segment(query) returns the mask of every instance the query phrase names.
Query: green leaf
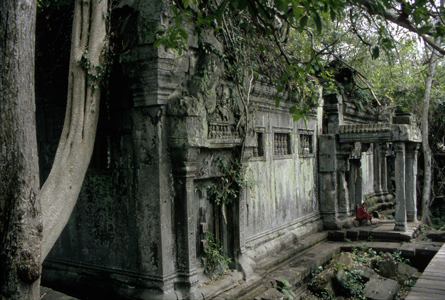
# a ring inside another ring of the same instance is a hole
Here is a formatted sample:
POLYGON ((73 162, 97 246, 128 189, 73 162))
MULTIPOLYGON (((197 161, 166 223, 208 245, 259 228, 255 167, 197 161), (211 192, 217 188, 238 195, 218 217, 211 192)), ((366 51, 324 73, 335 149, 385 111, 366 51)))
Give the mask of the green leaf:
POLYGON ((299 19, 300 15, 302 14, 303 10, 301 7, 300 9, 298 3, 294 0, 290 0, 292 4, 293 13, 295 18, 295 19, 299 19))
POLYGON ((212 14, 210 14, 206 16, 204 20, 205 23, 208 24, 215 19, 215 16, 212 14))
POLYGON ((438 35, 440 36, 444 36, 445 34, 445 26, 441 24, 439 24, 436 30, 438 35))
POLYGON ((289 110, 290 114, 294 114, 298 112, 297 108, 295 107, 297 106, 291 106, 289 110))
POLYGON ((249 0, 239 0, 238 2, 238 6, 239 10, 243 10, 247 7, 248 1, 249 0))
POLYGON ((388 38, 383 38, 381 41, 382 46, 384 46, 384 48, 388 49, 392 49, 393 47, 393 43, 392 39, 388 38))
POLYGON ((200 12, 198 12, 197 16, 196 27, 199 27, 203 22, 204 21, 202 17, 202 13, 200 12))
POLYGON ((281 85, 279 83, 276 87, 278 93, 282 92, 284 89, 285 88, 281 85))
POLYGON ((388 36, 388 32, 385 26, 380 26, 379 31, 379 33, 380 35, 385 37, 388 36))
POLYGON ((378 58, 379 56, 379 48, 380 47, 376 46, 372 48, 372 59, 374 60, 378 58))
POLYGON ((337 14, 334 10, 335 9, 330 8, 330 17, 332 22, 334 22, 336 18, 337 14))
POLYGON ((188 0, 184 0, 182 1, 183 3, 184 8, 188 8, 189 4, 190 1, 188 0))
POLYGON ((422 15, 417 11, 415 11, 413 15, 413 18, 416 24, 418 24, 422 22, 422 15))
POLYGON ((182 28, 179 28, 179 33, 182 37, 183 39, 187 41, 188 39, 188 34, 186 30, 182 28))
POLYGON ((423 26, 417 30, 420 32, 418 33, 423 34, 428 33, 432 28, 434 26, 428 25, 424 26, 423 26))
POLYGON ((153 45, 153 47, 159 47, 157 46, 161 45, 162 41, 163 40, 159 39, 155 41, 153 45))
POLYGON ((275 99, 275 103, 276 107, 278 107, 280 103, 281 100, 280 97, 279 98, 276 94, 274 97, 275 99))
POLYGON ((301 117, 302 116, 298 113, 294 115, 293 116, 293 121, 298 121, 301 117))
POLYGON ((275 4, 277 8, 277 9, 283 12, 285 12, 287 8, 287 1, 283 0, 278 0, 274 2, 276 3, 275 4))
POLYGON ((226 6, 228 2, 228 0, 225 0, 220 6, 217 11, 216 14, 216 19, 218 24, 222 24, 222 19, 225 9, 226 6))
POLYGON ((320 34, 322 30, 322 21, 319 14, 316 12, 315 12, 312 17, 313 17, 314 21, 316 25, 317 29, 317 30, 320 34))
POLYGON ((304 16, 300 19, 299 25, 298 28, 298 30, 301 34, 302 33, 308 21, 308 17, 306 15, 304 16))
POLYGON ((232 9, 236 11, 238 8, 239 6, 239 2, 241 1, 230 1, 230 5, 232 9))
POLYGON ((287 74, 283 74, 283 76, 281 78, 281 82, 285 82, 285 83, 289 82, 289 80, 287 74))

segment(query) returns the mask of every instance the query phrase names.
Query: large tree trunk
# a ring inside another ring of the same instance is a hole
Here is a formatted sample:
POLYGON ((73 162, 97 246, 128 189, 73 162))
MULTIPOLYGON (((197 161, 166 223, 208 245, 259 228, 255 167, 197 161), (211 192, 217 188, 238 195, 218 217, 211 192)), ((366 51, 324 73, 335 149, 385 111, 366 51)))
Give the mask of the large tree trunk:
POLYGON ((43 225, 42 260, 44 260, 68 221, 77 200, 92 154, 98 120, 101 78, 104 74, 104 58, 107 46, 106 31, 106 22, 108 6, 107 0, 76 0, 73 23, 72 42, 68 82, 68 99, 64 125, 52 169, 41 191, 41 198, 43 225))
MULTIPOLYGON (((433 50, 430 61, 426 80, 425 87, 424 100, 422 110, 422 123, 421 127, 422 135, 422 143, 424 159, 424 181, 422 195, 422 211, 421 222, 426 224, 431 225, 431 221, 429 215, 430 200, 431 195, 432 177, 432 153, 429 144, 429 132, 428 128, 430 95, 432 84, 433 79, 438 58, 435 50, 433 50)), ((437 42, 440 43, 440 40, 437 42)))
POLYGON ((0 137, 0 295, 0 299, 40 299, 39 288, 41 269, 40 245, 42 237, 42 228, 40 210, 40 204, 37 196, 39 188, 39 177, 35 120, 34 79, 34 61, 36 2, 31 0, 0 0, 0 137))

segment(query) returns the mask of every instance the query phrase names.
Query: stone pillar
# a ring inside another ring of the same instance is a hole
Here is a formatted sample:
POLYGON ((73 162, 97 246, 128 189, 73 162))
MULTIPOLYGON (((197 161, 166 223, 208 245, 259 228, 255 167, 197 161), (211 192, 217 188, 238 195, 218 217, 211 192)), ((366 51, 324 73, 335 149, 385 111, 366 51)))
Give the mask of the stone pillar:
POLYGON ((387 150, 387 145, 386 143, 382 143, 381 145, 380 143, 380 160, 381 174, 380 178, 381 186, 381 191, 385 197, 387 193, 388 195, 387 172, 388 172, 387 167, 387 160, 386 156, 387 150))
POLYGON ((381 148, 379 143, 374 143, 373 152, 373 156, 374 176, 374 191, 377 197, 375 198, 380 201, 380 195, 382 194, 381 181, 382 168, 381 167, 381 148))
POLYGON ((197 296, 197 291, 198 277, 196 263, 196 239, 194 211, 194 181, 196 173, 196 166, 199 150, 195 148, 175 148, 171 150, 175 194, 174 203, 174 212, 176 239, 176 253, 178 281, 176 285, 176 290, 184 293, 181 297, 194 300, 197 296))
POLYGON ((407 222, 417 221, 417 209, 416 205, 417 195, 416 191, 417 173, 417 152, 419 147, 419 143, 407 143, 406 148, 406 168, 405 172, 406 176, 406 185, 405 189, 406 197, 407 222))
POLYGON ((394 230, 399 231, 406 231, 407 229, 406 205, 405 200, 405 152, 405 142, 394 142, 395 162, 396 191, 396 197, 395 222, 395 226, 394 230))
MULTIPOLYGON (((238 198, 238 204, 236 207, 234 214, 233 234, 234 236, 234 251, 237 268, 243 272, 244 281, 245 280, 249 279, 254 273, 252 266, 254 263, 246 254, 247 251, 245 245, 245 222, 246 218, 245 214, 246 200, 249 193, 249 189, 243 189, 240 194, 238 198)), ((242 159, 243 166, 247 168, 249 158, 253 156, 253 147, 246 147, 244 152, 244 156, 242 159)))
POLYGON ((173 236, 173 228, 171 194, 169 188, 171 184, 170 173, 170 163, 168 157, 161 154, 167 152, 167 146, 163 129, 165 125, 165 120, 160 119, 152 123, 152 117, 162 113, 166 109, 162 106, 151 106, 149 107, 137 107, 132 111, 133 125, 133 142, 135 154, 135 172, 134 186, 135 208, 134 221, 137 227, 133 229, 137 237, 138 253, 138 270, 145 276, 150 276, 150 288, 156 287, 163 294, 173 295, 174 291, 174 279, 175 275, 174 254, 170 249, 174 243, 173 236))
MULTIPOLYGON (((356 185, 355 202, 357 206, 357 208, 360 206, 363 200, 363 185, 362 174, 361 161, 359 161, 358 164, 357 169, 356 185)), ((354 211, 354 216, 356 212, 357 211, 354 211)))
POLYGON ((349 228, 353 226, 349 218, 350 206, 350 202, 348 186, 346 176, 346 172, 350 170, 349 161, 349 157, 353 149, 354 144, 350 143, 341 143, 341 144, 337 142, 336 162, 337 166, 337 186, 338 208, 338 214, 340 219, 342 223, 342 228, 349 228))
POLYGON ((338 199, 338 211, 340 219, 345 219, 349 218, 349 206, 350 208, 349 199, 349 193, 346 178, 346 172, 344 171, 338 171, 337 173, 337 177, 338 199))
POLYGON ((338 217, 337 173, 336 148, 336 134, 319 135, 319 198, 320 212, 323 222, 324 229, 341 229, 342 227, 341 223, 338 217))
POLYGON ((352 160, 351 162, 348 181, 349 193, 350 215, 352 215, 356 210, 356 193, 357 193, 356 189, 357 169, 357 164, 356 160, 352 160))
POLYGON ((361 163, 359 159, 350 160, 349 184, 348 185, 349 191, 350 213, 351 216, 355 216, 356 211, 361 204, 363 199, 362 190, 362 182, 361 167, 361 163))

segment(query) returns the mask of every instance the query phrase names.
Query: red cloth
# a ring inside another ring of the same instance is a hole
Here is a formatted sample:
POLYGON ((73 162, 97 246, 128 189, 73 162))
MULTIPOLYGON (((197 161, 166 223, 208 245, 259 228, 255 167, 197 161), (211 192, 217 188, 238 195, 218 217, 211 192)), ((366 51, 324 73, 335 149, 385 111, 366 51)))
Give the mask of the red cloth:
POLYGON ((362 220, 366 219, 367 220, 371 220, 371 218, 370 214, 366 212, 363 206, 360 206, 357 211, 356 215, 356 219, 358 220, 362 220))

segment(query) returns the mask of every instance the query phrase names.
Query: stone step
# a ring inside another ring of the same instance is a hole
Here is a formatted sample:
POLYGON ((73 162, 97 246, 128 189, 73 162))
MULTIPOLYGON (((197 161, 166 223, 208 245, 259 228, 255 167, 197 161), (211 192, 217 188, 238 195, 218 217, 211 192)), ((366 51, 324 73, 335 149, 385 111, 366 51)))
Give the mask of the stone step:
POLYGON ((297 243, 277 253, 270 256, 266 257, 261 260, 257 262, 254 268, 255 271, 259 270, 266 271, 276 268, 299 253, 301 253, 322 242, 327 241, 328 232, 319 232, 303 238, 297 243))
POLYGON ((322 237, 318 235, 306 239, 305 244, 296 245, 295 247, 299 247, 300 251, 296 254, 293 246, 280 252, 284 258, 270 257, 271 262, 267 263, 267 259, 262 261, 262 266, 267 269, 262 269, 258 263, 255 269, 256 275, 232 289, 220 293, 215 299, 253 299, 257 297, 267 299, 267 291, 278 286, 283 286, 285 281, 291 286, 292 291, 302 291, 306 290, 306 283, 318 266, 325 264, 336 254, 340 252, 341 247, 341 243, 327 242, 323 238, 321 242, 315 242, 322 237))

